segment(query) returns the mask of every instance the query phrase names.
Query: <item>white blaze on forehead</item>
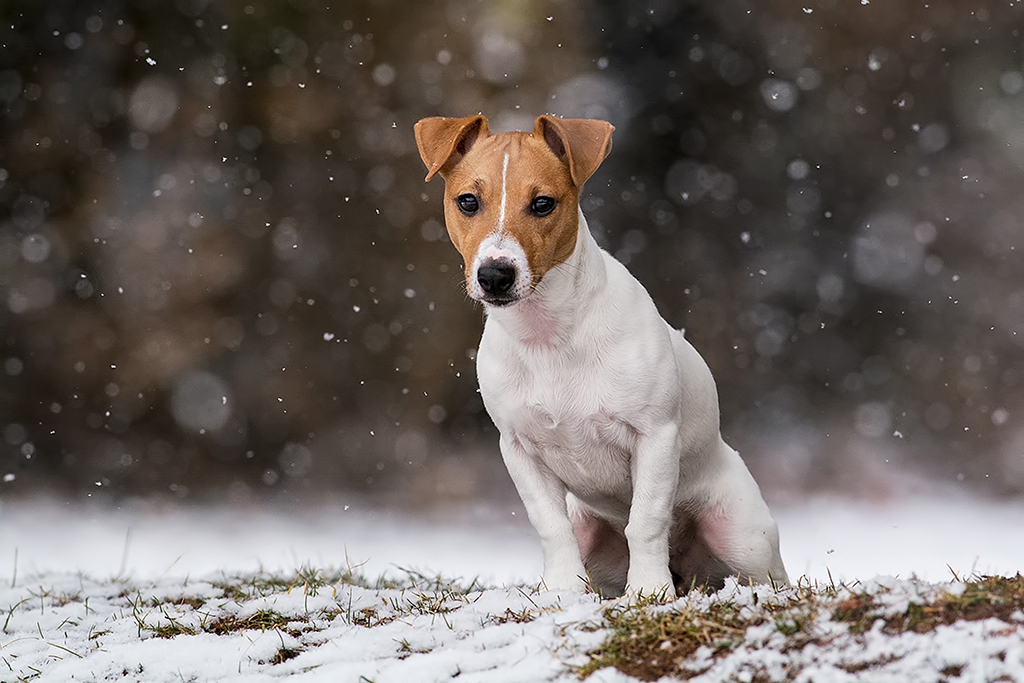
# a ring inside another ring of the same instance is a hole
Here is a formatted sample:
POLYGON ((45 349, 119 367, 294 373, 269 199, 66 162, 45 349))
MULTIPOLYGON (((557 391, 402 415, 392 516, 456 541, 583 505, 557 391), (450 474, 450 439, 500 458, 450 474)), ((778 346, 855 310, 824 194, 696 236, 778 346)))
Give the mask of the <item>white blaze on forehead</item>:
POLYGON ((507 151, 504 155, 502 174, 502 187, 498 221, 496 230, 499 234, 503 230, 506 210, 507 196, 507 172, 509 161, 509 154, 507 151))
MULTIPOLYGON (((505 259, 512 260, 522 252, 521 248, 515 250, 509 248, 502 242, 488 244, 480 249, 479 254, 479 258, 483 260, 494 260, 505 259)), ((519 246, 513 239, 509 243, 519 246)))

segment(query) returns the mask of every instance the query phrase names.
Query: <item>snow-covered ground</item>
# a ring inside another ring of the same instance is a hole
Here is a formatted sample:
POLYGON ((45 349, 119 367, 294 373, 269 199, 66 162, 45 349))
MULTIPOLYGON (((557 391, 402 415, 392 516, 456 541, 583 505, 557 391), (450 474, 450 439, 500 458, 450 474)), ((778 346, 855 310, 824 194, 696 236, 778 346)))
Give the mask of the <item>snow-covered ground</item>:
MULTIPOLYGON (((112 509, 50 502, 0 503, 0 580, 16 571, 23 576, 56 571, 79 571, 98 577, 129 575, 138 578, 197 575, 221 571, 290 571, 303 564, 321 567, 362 566, 362 573, 373 577, 400 567, 467 579, 477 577, 491 584, 536 582, 542 565, 539 543, 520 506, 481 506, 431 513, 394 512, 343 502, 299 508, 274 505, 260 508, 150 506, 138 504, 112 509)), ((939 581, 951 578, 950 568, 961 576, 973 573, 1012 574, 1024 570, 1024 501, 994 501, 950 495, 897 501, 857 501, 826 499, 772 506, 780 528, 783 555, 790 575, 820 580, 853 580, 888 575, 939 581)))
MULTIPOLYGON (((539 544, 518 506, 469 508, 445 513, 398 514, 341 503, 304 508, 156 507, 138 504, 112 510, 47 502, 6 503, 0 506, 0 681, 176 681, 252 683, 290 678, 300 681, 446 681, 575 681, 570 665, 581 665, 608 633, 599 628, 604 607, 595 597, 532 591, 512 585, 536 583, 540 568, 539 544), (357 568, 365 577, 404 576, 403 568, 468 581, 477 576, 494 588, 466 593, 437 586, 376 589, 340 584, 319 587, 259 584, 229 577, 262 571, 294 576, 299 566, 357 568), (212 625, 262 618, 264 614, 297 621, 216 634, 212 625), (181 630, 171 640, 153 635, 162 626, 181 630)), ((888 590, 887 602, 905 605, 918 591, 935 590, 914 581, 872 580, 880 574, 942 582, 974 572, 1012 574, 1024 569, 1024 502, 997 502, 947 496, 894 502, 857 502, 822 499, 774 507, 790 574, 830 584, 830 579, 888 590)), ((701 680, 712 681, 762 670, 778 681, 800 657, 799 670, 816 680, 937 680, 941 671, 960 671, 960 680, 990 680, 1001 675, 1024 681, 1024 614, 1015 628, 993 619, 942 627, 929 634, 906 633, 893 639, 874 632, 854 639, 824 614, 815 627, 829 647, 810 645, 793 654, 771 627, 725 658, 708 659, 701 680)), ((603 682, 635 680, 608 668, 590 679, 603 682)), ((733 600, 751 601, 750 589, 734 588, 733 600)))

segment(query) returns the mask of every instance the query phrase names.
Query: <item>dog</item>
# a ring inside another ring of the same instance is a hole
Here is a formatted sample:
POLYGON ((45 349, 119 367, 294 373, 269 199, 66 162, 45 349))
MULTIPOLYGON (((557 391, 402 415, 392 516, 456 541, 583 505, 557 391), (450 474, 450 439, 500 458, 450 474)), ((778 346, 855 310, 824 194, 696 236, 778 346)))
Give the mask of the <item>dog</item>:
POLYGON ((500 453, 543 545, 543 584, 547 589, 595 590, 604 596, 674 596, 693 588, 719 589, 730 575, 749 582, 783 584, 789 582, 780 554, 777 528, 758 486, 739 456, 720 436, 717 389, 708 366, 681 333, 662 319, 647 291, 621 264, 598 246, 579 207, 580 190, 610 152, 613 126, 605 121, 538 116, 532 132, 489 133, 488 119, 481 115, 462 118, 427 117, 414 125, 416 140, 429 180, 439 173, 445 180, 444 214, 448 233, 464 260, 467 296, 482 303, 487 315, 477 357, 478 383, 485 407, 500 433, 500 453))

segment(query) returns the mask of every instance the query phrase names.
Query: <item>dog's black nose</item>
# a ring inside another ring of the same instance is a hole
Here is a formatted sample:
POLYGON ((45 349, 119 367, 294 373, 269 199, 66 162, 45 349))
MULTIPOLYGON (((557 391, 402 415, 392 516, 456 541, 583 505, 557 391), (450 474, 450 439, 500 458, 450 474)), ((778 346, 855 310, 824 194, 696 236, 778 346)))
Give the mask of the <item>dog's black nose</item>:
POLYGON ((485 294, 499 296, 508 293, 515 281, 516 273, 514 267, 507 263, 498 262, 482 265, 478 268, 477 280, 485 294))

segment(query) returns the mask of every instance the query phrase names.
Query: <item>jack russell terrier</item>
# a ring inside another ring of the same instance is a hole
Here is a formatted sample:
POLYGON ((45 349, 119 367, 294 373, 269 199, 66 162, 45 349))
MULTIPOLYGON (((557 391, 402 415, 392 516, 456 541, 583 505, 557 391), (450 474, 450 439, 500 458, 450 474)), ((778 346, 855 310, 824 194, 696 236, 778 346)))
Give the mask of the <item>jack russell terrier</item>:
POLYGON ((499 430, 502 457, 543 544, 544 584, 548 589, 598 590, 602 595, 663 595, 669 598, 695 587, 721 587, 729 576, 760 583, 788 583, 779 549, 777 528, 758 487, 741 458, 720 436, 717 390, 708 366, 680 332, 663 321, 647 291, 624 267, 596 244, 579 207, 580 190, 610 151, 613 125, 602 121, 538 116, 533 131, 490 134, 486 117, 479 115, 463 118, 426 117, 415 125, 416 141, 430 179, 439 172, 445 181, 444 214, 449 235, 464 259, 467 294, 484 305, 487 316, 477 356, 478 385, 487 410, 499 430))

